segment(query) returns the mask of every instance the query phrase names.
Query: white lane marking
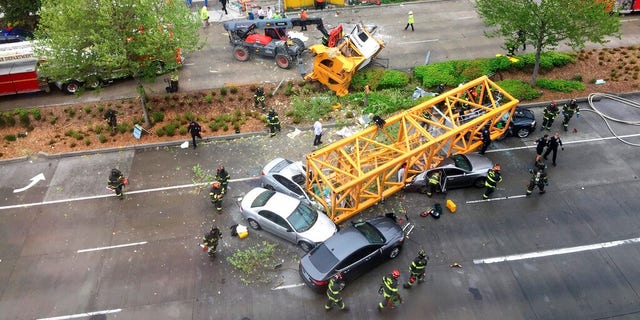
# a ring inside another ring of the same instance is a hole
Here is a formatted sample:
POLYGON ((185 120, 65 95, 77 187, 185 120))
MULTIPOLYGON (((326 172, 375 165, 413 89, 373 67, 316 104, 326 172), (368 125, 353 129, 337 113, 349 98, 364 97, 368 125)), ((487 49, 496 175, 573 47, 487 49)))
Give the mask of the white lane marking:
POLYGON ((525 195, 513 195, 515 196, 510 196, 500 197, 487 199, 473 200, 467 201, 464 203, 468 204, 486 202, 496 201, 514 199, 519 198, 523 198, 527 196, 525 195))
MULTIPOLYGON (((70 202, 88 200, 104 198, 111 197, 115 197, 115 194, 109 194, 105 195, 100 195, 83 197, 75 198, 46 201, 13 205, 5 206, 0 206, 0 210, 12 209, 19 208, 25 208, 29 207, 53 204, 70 202)), ((191 187, 208 185, 210 182, 204 182, 206 183, 189 184, 174 186, 156 188, 139 190, 129 191, 125 194, 133 194, 146 193, 169 190, 176 189, 187 188, 191 187)), ((259 177, 251 177, 249 178, 233 179, 229 182, 239 182, 259 179, 259 177)))
POLYGON ((271 289, 272 291, 277 290, 287 289, 292 288, 303 286, 305 286, 305 284, 304 283, 301 283, 297 284, 287 285, 276 287, 271 289))
POLYGON ((453 20, 462 20, 473 19, 476 17, 474 16, 469 16, 465 17, 458 17, 453 20))
POLYGON ((89 252, 96 251, 111 249, 118 248, 133 246, 142 245, 147 243, 147 241, 143 241, 143 242, 132 243, 116 245, 113 246, 101 247, 87 249, 83 249, 77 250, 77 253, 89 252))
MULTIPOLYGON (((0 210, 20 208, 25 208, 35 206, 45 205, 77 201, 104 198, 109 197, 113 197, 116 195, 111 194, 109 195, 104 195, 92 196, 77 198, 65 199, 32 203, 4 206, 0 206, 0 210)), ((147 193, 152 192, 192 187, 201 185, 205 185, 208 183, 201 183, 197 184, 190 184, 150 189, 133 191, 126 192, 130 194, 147 193)), ((621 138, 638 137, 640 133, 638 134, 633 134, 600 138, 596 138, 563 142, 564 145, 583 143, 598 141, 602 141, 621 138)), ((509 148, 487 150, 488 153, 508 151, 535 148, 535 145, 526 146, 509 148)), ((248 177, 250 178, 235 179, 229 180, 232 182, 255 180, 259 179, 259 177, 248 177)), ((506 200, 501 198, 497 198, 494 200, 506 200)))
POLYGON ((640 243, 640 238, 633 238, 629 239, 607 242, 595 244, 580 246, 550 250, 521 254, 483 259, 473 259, 474 264, 487 264, 501 262, 529 259, 548 256, 565 254, 599 249, 613 247, 626 244, 640 243))
POLYGON ((413 41, 406 42, 402 42, 396 43, 396 45, 413 44, 425 43, 432 42, 436 42, 440 40, 438 39, 431 39, 427 40, 413 41))
POLYGON ((92 312, 84 313, 69 315, 53 317, 45 318, 38 318, 38 320, 53 320, 72 319, 77 318, 90 317, 96 315, 98 315, 116 313, 120 312, 123 309, 114 309, 110 310, 105 310, 92 312))

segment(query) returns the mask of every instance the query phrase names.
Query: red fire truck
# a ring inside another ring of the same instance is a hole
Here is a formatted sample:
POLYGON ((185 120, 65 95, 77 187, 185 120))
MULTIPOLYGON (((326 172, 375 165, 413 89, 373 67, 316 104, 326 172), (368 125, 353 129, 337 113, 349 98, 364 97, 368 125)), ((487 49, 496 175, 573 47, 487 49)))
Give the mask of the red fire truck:
POLYGON ((50 92, 49 84, 46 78, 39 75, 38 70, 39 60, 33 56, 33 51, 30 42, 25 41, 21 42, 0 45, 0 95, 6 95, 42 91, 50 92))

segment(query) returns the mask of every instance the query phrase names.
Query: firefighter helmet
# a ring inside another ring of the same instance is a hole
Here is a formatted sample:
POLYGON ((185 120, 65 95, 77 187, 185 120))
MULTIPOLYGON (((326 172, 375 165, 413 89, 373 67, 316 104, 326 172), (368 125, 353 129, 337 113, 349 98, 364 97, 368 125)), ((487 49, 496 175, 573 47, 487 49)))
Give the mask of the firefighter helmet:
POLYGON ((217 188, 219 188, 221 185, 219 181, 215 181, 212 183, 212 187, 217 188))
POLYGON ((399 278, 400 274, 400 271, 398 269, 394 269, 391 274, 392 274, 393 278, 397 278, 395 279, 399 278))
POLYGON ((493 167, 493 170, 496 171, 500 171, 501 169, 500 165, 499 164, 495 164, 493 167))
POLYGON ((335 274, 334 277, 335 280, 341 280, 343 277, 341 272, 339 272, 335 274))
POLYGON ((425 258, 426 256, 425 252, 422 248, 420 251, 419 249, 418 256, 421 258, 425 258))
POLYGON ((217 169, 217 173, 218 172, 224 171, 224 167, 225 166, 219 165, 217 169))
POLYGON ((553 107, 557 106, 557 102, 553 101, 551 103, 552 108, 553 107))
POLYGON ((577 103, 577 101, 575 98, 571 100, 572 105, 573 104, 577 103))

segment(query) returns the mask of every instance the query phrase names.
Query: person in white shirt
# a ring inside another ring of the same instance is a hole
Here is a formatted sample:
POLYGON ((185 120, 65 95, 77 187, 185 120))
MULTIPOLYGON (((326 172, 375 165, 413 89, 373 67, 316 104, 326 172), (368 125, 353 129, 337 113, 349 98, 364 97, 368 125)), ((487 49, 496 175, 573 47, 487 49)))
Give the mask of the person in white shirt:
POLYGON ((258 7, 258 13, 257 11, 258 19, 264 19, 265 17, 265 13, 264 9, 261 8, 263 7, 258 7))
POLYGON ((267 7, 267 10, 266 15, 267 19, 273 19, 273 12, 271 8, 269 7, 267 7))
POLYGON ((316 120, 313 126, 313 128, 315 136, 313 144, 315 146, 322 144, 321 138, 322 136, 322 125, 320 121, 322 119, 317 119, 319 120, 316 120))

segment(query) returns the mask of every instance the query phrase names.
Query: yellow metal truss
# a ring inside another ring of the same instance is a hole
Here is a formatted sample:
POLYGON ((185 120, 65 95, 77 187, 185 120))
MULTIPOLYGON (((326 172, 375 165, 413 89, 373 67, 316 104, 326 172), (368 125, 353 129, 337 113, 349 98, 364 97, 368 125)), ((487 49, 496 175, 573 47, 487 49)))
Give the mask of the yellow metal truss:
POLYGON ((490 129, 491 138, 496 139, 504 134, 518 101, 488 78, 483 76, 433 98, 387 119, 383 128, 373 125, 353 135, 338 141, 307 155, 307 191, 327 208, 327 213, 334 222, 340 223, 401 190, 405 183, 424 170, 435 166, 444 158, 454 154, 471 152, 482 145, 481 130, 487 124, 491 124, 490 129), (407 168, 400 182, 397 178, 397 172, 404 164, 407 168))

